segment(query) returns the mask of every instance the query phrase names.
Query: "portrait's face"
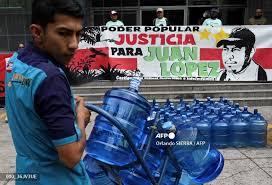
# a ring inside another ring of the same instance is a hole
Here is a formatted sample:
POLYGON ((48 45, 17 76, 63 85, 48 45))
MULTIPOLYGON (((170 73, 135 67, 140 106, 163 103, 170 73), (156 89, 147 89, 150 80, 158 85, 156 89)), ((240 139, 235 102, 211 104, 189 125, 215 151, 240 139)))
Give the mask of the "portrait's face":
POLYGON ((241 70, 244 64, 246 57, 245 50, 246 52, 246 47, 244 47, 240 48, 234 45, 225 45, 223 49, 222 56, 223 62, 226 70, 230 72, 237 72, 241 70))
POLYGON ((79 42, 82 28, 82 19, 60 14, 56 14, 54 23, 48 23, 47 27, 43 30, 42 34, 41 45, 41 49, 56 60, 60 64, 64 65, 68 64, 71 59, 75 53, 75 52, 78 47, 79 42))

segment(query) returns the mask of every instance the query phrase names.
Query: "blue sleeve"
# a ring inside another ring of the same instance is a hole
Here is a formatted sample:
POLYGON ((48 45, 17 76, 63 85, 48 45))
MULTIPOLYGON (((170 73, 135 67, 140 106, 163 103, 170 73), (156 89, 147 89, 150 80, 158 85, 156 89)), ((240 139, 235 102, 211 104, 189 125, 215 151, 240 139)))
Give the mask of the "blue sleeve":
POLYGON ((61 74, 46 77, 42 82, 36 91, 34 99, 35 110, 46 125, 48 129, 48 133, 53 143, 56 147, 59 146, 78 141, 81 137, 81 133, 79 128, 77 126, 76 122, 76 118, 72 104, 73 99, 69 85, 65 76, 61 74))

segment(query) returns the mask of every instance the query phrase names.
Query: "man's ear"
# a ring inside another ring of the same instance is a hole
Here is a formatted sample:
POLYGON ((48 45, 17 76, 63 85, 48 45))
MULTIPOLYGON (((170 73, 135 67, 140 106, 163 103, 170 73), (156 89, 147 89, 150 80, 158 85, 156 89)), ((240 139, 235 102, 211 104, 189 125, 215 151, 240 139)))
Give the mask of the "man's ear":
POLYGON ((29 28, 30 28, 30 31, 34 42, 37 43, 41 43, 43 40, 44 30, 40 25, 36 24, 31 24, 29 28))
POLYGON ((253 47, 250 53, 250 58, 254 58, 253 57, 256 51, 256 49, 257 48, 253 47))

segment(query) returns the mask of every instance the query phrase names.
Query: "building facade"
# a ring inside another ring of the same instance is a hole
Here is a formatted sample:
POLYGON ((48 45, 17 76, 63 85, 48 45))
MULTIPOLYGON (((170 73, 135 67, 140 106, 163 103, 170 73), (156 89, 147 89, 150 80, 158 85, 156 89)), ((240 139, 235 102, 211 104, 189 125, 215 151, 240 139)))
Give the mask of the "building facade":
MULTIPOLYGON (((109 19, 109 14, 110 10, 118 10, 120 19, 124 22, 125 25, 152 25, 152 21, 156 16, 155 12, 156 8, 161 7, 165 10, 165 15, 169 20, 172 25, 196 25, 204 12, 214 7, 218 7, 221 12, 221 18, 224 25, 240 25, 247 24, 249 17, 254 16, 256 8, 264 8, 265 16, 272 22, 272 0, 132 0, 83 0, 86 15, 85 25, 104 25, 109 19)), ((17 49, 19 43, 24 43, 31 39, 28 28, 31 21, 31 0, 0 0, 0 52, 13 51, 17 49)))

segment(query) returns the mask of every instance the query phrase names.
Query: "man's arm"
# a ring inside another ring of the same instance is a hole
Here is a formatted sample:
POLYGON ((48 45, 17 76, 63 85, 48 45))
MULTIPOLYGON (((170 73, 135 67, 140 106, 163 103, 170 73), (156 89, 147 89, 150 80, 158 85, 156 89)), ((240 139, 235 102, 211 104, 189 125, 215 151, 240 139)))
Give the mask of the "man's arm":
POLYGON ((49 136, 58 153, 59 158, 62 163, 69 168, 73 168, 80 160, 84 150, 86 142, 85 125, 89 122, 90 116, 89 111, 85 108, 84 104, 84 100, 81 98, 76 98, 76 109, 74 113, 74 105, 72 102, 72 95, 70 89, 69 84, 64 76, 59 74, 50 77, 46 77, 35 92, 35 96, 34 101, 36 111, 47 127, 49 136))
POLYGON ((86 143, 86 135, 85 128, 89 122, 90 120, 90 112, 85 108, 84 103, 85 105, 83 98, 79 97, 76 98, 77 104, 76 110, 77 116, 77 123, 80 130, 82 134, 81 139, 77 142, 75 142, 61 146, 57 147, 57 149, 60 161, 61 161, 69 168, 73 168, 81 159, 86 143))

